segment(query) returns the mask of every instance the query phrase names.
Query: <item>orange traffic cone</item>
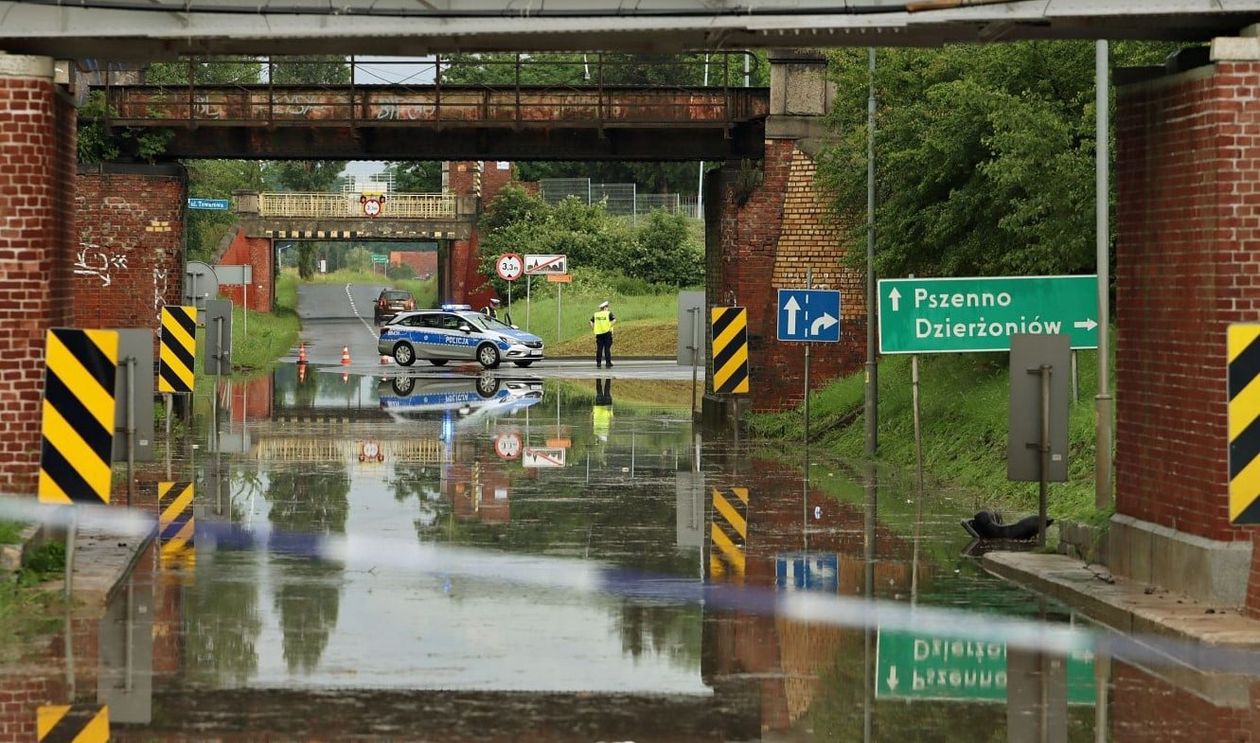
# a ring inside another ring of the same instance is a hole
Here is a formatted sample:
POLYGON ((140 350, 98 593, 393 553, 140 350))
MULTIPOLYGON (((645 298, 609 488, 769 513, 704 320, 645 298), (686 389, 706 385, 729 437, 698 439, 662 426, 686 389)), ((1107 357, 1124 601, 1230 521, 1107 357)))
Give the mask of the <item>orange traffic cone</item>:
POLYGON ((390 356, 381 354, 379 363, 383 365, 389 364, 392 360, 390 356))
POLYGON ((349 351, 347 346, 343 346, 343 351, 341 357, 341 365, 351 365, 351 359, 349 351))
POLYGON ((350 374, 349 376, 348 372, 344 372, 342 375, 342 380, 343 384, 345 384, 349 382, 350 374))
POLYGON ((305 347, 305 343, 301 341, 299 350, 298 361, 299 364, 305 364, 308 362, 306 349, 305 347))

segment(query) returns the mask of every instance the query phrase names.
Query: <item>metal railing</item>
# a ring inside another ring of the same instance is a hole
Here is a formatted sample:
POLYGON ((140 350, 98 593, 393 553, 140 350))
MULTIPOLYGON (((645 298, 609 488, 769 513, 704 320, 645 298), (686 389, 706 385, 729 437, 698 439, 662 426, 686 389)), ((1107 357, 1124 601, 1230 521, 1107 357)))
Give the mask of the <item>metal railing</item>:
MULTIPOLYGON (((362 218, 366 216, 359 194, 277 192, 279 193, 258 193, 258 213, 260 217, 319 218, 362 218)), ((386 194, 376 218, 425 220, 454 219, 457 215, 457 197, 448 193, 427 194, 413 193, 392 193, 386 194)))
POLYGON ((499 123, 524 126, 556 123, 711 125, 743 121, 766 114, 764 96, 742 94, 745 59, 751 74, 764 78, 759 60, 745 52, 724 52, 648 58, 621 54, 570 54, 536 58, 526 54, 433 56, 419 61, 359 61, 352 57, 315 60, 279 58, 190 58, 129 74, 120 85, 108 66, 95 84, 103 86, 107 101, 102 118, 108 123, 174 125, 256 123, 272 125, 381 125, 432 122, 444 125, 499 123))

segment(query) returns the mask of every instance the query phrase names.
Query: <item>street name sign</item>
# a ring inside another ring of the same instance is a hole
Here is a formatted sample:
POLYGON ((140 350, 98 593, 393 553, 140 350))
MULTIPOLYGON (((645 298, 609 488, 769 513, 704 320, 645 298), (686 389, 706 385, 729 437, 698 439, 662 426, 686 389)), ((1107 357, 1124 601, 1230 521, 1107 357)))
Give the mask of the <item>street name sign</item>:
POLYGON ((191 197, 187 199, 188 208, 196 210, 218 210, 225 211, 230 208, 230 201, 227 199, 214 199, 191 197))
POLYGON ((567 255, 544 255, 538 254, 530 255, 526 254, 524 258, 524 274, 529 275, 560 275, 567 274, 567 255))
MULTIPOLYGON (((985 702, 1006 702, 1008 681, 1007 646, 1003 643, 910 631, 890 630, 880 628, 878 632, 876 698, 985 702)), ((1070 704, 1094 704, 1094 660, 1092 651, 1073 652, 1067 656, 1067 697, 1070 704)))
POLYGON ((890 279, 879 281, 879 329, 881 354, 1009 351, 1011 335, 1025 334, 1068 335, 1072 349, 1090 349, 1098 347, 1097 296, 1097 276, 1078 276, 890 279))
POLYGON ((840 317, 840 292, 835 290, 778 289, 778 316, 777 339, 781 341, 838 342, 841 334, 840 317))

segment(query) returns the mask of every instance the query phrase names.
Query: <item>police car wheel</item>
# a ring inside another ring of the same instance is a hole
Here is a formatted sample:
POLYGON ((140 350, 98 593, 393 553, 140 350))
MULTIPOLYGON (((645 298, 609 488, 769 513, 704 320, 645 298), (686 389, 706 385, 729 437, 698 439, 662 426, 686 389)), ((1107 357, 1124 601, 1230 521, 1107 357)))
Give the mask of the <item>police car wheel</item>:
POLYGON ((395 378, 392 382, 392 387, 396 395, 403 396, 409 395, 414 388, 416 382, 410 377, 395 378))
POLYGON ((522 368, 529 367, 534 361, 514 361, 515 365, 522 368))
POLYGON ((414 350, 410 344, 404 342, 397 344, 394 348, 394 358, 397 363, 402 366, 409 366, 413 364, 415 360, 415 354, 414 350))
POLYGON ((477 392, 483 397, 487 398, 492 397, 499 391, 500 385, 500 380, 494 376, 486 375, 479 378, 476 384, 477 392))
POLYGON ((447 363, 448 359, 429 359, 429 363, 435 366, 442 366, 447 363))
POLYGON ((479 347, 477 353, 477 361, 485 368, 494 368, 499 367, 500 359, 498 350, 492 345, 487 343, 479 347))

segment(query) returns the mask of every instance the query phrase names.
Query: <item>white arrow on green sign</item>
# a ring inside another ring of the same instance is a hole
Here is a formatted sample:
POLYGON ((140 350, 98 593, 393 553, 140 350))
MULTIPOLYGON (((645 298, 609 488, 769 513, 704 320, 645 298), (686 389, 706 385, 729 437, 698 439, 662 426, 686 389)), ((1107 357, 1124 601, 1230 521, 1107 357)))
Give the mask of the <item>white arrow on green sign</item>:
POLYGON ((885 354, 1010 351, 1010 336, 1020 334, 1069 334, 1073 349, 1098 348, 1097 297, 1097 276, 1080 276, 892 279, 879 281, 880 310, 879 315, 880 351, 885 354))

